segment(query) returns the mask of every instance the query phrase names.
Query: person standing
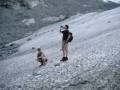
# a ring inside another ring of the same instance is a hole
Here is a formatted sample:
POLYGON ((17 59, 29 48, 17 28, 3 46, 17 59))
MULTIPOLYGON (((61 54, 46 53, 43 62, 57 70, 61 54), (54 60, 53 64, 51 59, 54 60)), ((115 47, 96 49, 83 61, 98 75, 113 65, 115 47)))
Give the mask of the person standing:
POLYGON ((68 47, 69 33, 69 26, 67 25, 63 26, 65 27, 61 26, 60 29, 60 33, 64 34, 63 35, 62 40, 62 46, 63 58, 62 57, 61 61, 65 61, 68 60, 68 47), (63 32, 62 30, 63 28, 63 32))

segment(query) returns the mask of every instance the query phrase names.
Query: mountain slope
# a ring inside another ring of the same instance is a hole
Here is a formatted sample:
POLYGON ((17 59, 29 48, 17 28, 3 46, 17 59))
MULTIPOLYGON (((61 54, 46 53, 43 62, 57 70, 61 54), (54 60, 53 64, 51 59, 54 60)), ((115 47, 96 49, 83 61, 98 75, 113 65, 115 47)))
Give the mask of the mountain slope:
POLYGON ((99 13, 96 12, 87 14, 81 16, 81 15, 74 16, 64 21, 45 27, 36 32, 30 36, 27 37, 17 41, 11 43, 20 44, 20 46, 17 53, 10 57, 6 60, 0 62, 0 88, 4 90, 12 89, 13 90, 25 89, 26 90, 82 90, 119 90, 120 82, 119 84, 120 78, 120 38, 120 8, 115 9, 99 13), (59 64, 62 54, 60 51, 61 36, 59 32, 59 25, 69 24, 70 26, 70 31, 73 32, 74 38, 73 42, 69 44, 69 60, 66 62, 61 62, 59 67, 59 64), (40 67, 39 66, 39 65, 36 61, 36 51, 34 51, 40 46, 48 58, 48 62, 46 66, 40 67), (33 48, 32 50, 33 46, 35 50, 33 48))
POLYGON ((6 58, 6 56, 10 55, 15 52, 16 52, 16 47, 18 46, 11 45, 10 47, 6 47, 5 44, 10 43, 8 42, 14 41, 32 34, 33 32, 38 30, 40 28, 49 24, 55 23, 56 22, 61 21, 69 17, 78 13, 84 14, 85 13, 96 11, 102 11, 112 9, 116 7, 120 6, 120 5, 112 2, 106 3, 101 0, 0 0, 0 52, 0 60, 6 58))

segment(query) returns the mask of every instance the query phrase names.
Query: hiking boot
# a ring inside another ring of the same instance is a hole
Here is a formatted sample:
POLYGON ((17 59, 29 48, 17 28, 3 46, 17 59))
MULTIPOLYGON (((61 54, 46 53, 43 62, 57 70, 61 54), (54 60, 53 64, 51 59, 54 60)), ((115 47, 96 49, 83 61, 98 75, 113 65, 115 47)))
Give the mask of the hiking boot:
POLYGON ((62 60, 59 61, 65 61, 66 59, 66 57, 63 57, 62 60))
POLYGON ((59 61, 67 61, 68 59, 68 57, 63 57, 62 60, 59 61))
POLYGON ((66 60, 68 60, 68 57, 65 57, 66 60))

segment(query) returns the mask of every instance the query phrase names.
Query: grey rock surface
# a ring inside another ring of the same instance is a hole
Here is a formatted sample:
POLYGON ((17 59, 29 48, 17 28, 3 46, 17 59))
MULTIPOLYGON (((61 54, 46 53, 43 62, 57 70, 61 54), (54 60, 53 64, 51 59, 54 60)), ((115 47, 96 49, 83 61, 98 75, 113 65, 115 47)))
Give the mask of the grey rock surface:
POLYGON ((58 22, 67 18, 78 13, 82 14, 90 12, 107 10, 110 9, 114 8, 119 6, 120 5, 112 2, 106 3, 101 0, 0 0, 0 51, 3 51, 1 52, 0 53, 0 59, 2 59, 7 56, 9 55, 11 55, 6 52, 12 53, 10 52, 15 53, 13 52, 17 50, 12 51, 10 50, 6 50, 10 47, 5 47, 5 45, 6 44, 21 38, 24 37, 25 37, 31 34, 35 31, 44 26, 46 26, 53 23, 58 22), (1 48, 4 47, 7 49, 1 48), (32 21, 29 20, 33 19, 32 20, 32 21))

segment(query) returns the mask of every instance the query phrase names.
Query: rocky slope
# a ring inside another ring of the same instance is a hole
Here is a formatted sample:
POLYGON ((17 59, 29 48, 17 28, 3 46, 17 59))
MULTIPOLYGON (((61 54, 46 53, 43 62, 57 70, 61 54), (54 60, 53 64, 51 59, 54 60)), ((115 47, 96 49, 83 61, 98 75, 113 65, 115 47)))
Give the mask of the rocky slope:
POLYGON ((101 11, 111 9, 116 7, 120 5, 119 4, 111 3, 113 2, 105 3, 101 0, 0 0, 0 52, 0 58, 2 59, 6 57, 6 56, 15 52, 17 51, 15 49, 17 46, 13 44, 8 47, 4 45, 10 42, 21 38, 29 35, 40 28, 49 24, 57 22, 65 19, 72 15, 74 15, 78 13, 84 14, 85 13, 96 11, 101 11), (13 50, 15 51, 12 51, 13 50))
POLYGON ((120 90, 120 33, 120 7, 115 9, 103 12, 98 12, 90 13, 80 16, 82 15, 77 15, 70 18, 64 21, 50 25, 46 27, 41 28, 40 30, 25 38, 12 42, 12 43, 19 44, 20 46, 17 53, 10 57, 6 60, 0 62, 0 89, 5 90, 120 90), (61 37, 62 37, 59 31, 59 29, 60 25, 64 25, 65 24, 69 24, 70 28, 70 31, 73 32, 74 38, 74 40, 70 43, 69 44, 69 60, 65 62, 59 62, 62 57, 62 52, 60 51, 61 47, 61 37), (48 61, 46 65, 40 67, 38 62, 37 64, 36 59, 36 50, 38 47, 42 48, 43 52, 44 52, 48 59, 48 61))

